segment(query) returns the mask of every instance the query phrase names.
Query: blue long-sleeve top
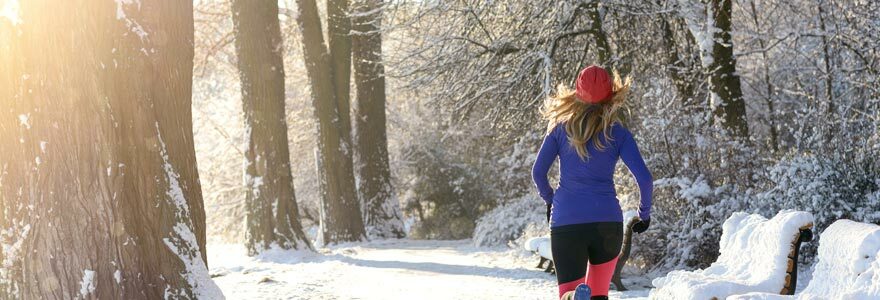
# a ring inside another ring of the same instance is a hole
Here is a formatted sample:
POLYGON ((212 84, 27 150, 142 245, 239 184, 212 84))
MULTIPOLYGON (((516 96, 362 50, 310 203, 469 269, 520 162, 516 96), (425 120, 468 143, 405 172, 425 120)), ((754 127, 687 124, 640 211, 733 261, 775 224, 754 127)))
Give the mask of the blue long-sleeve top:
POLYGON ((545 137, 532 170, 532 177, 542 199, 548 204, 552 203, 551 228, 565 225, 598 222, 622 222, 623 218, 621 208, 615 192, 613 176, 618 158, 622 160, 635 178, 640 190, 640 202, 638 214, 641 219, 649 220, 652 202, 653 181, 652 176, 640 154, 638 147, 630 131, 618 123, 613 123, 609 133, 611 140, 607 141, 601 132, 598 137, 605 147, 602 151, 597 150, 592 140, 588 141, 586 147, 589 156, 583 159, 578 155, 576 149, 570 144, 566 134, 564 123, 560 123, 545 137), (557 156, 560 162, 559 187, 555 190, 550 186, 547 175, 557 156))

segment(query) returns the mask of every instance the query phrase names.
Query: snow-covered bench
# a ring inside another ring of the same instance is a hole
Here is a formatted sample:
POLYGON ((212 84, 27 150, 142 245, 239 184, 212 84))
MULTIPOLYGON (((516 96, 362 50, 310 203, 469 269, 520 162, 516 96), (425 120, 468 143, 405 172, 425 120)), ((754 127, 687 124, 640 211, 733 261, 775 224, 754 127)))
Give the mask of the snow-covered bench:
POLYGON ((728 297, 727 300, 792 299, 806 300, 813 299, 880 299, 880 226, 848 220, 838 220, 822 232, 819 243, 818 261, 813 271, 813 276, 808 286, 800 293, 795 296, 783 296, 764 293, 751 293, 728 297))
POLYGON ((524 248, 528 251, 536 253, 539 257, 539 262, 536 268, 544 269, 544 271, 552 274, 555 270, 553 265, 552 256, 550 245, 551 245, 550 238, 549 236, 544 236, 540 237, 535 237, 530 239, 525 243, 524 248), (544 263, 548 263, 546 267, 544 267, 544 263))
MULTIPOLYGON (((626 211, 624 214, 624 236, 623 243, 619 257, 612 280, 617 291, 627 290, 622 283, 620 273, 630 255, 632 234, 631 228, 634 222, 638 221, 638 217, 636 211, 626 211)), ((550 236, 544 236, 542 237, 535 237, 530 239, 525 243, 524 248, 539 255, 539 261, 537 268, 542 269, 546 272, 554 274, 555 272, 551 250, 550 236)))
POLYGON ((740 212, 735 213, 723 223, 720 245, 720 255, 716 261, 706 269, 691 271, 673 271, 662 277, 654 279, 652 283, 656 288, 650 291, 650 299, 691 299, 695 300, 724 299, 728 296, 753 292, 792 294, 796 286, 797 274, 797 258, 801 242, 812 239, 813 216, 809 213, 796 211, 782 211, 769 220, 759 215, 751 215, 740 212))

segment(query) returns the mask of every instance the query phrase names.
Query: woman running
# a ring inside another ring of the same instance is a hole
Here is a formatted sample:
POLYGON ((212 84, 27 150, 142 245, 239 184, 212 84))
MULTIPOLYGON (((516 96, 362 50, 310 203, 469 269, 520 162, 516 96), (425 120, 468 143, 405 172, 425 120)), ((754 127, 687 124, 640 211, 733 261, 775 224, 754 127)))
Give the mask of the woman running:
POLYGON ((614 186, 613 175, 618 158, 624 162, 638 183, 641 197, 638 214, 640 220, 633 225, 633 232, 643 233, 650 224, 651 197, 653 188, 652 177, 641 156, 633 136, 619 121, 618 110, 625 101, 630 83, 629 77, 625 82, 615 72, 613 80, 606 70, 597 66, 590 66, 580 71, 575 91, 562 87, 548 102, 542 113, 549 123, 547 132, 532 171, 533 179, 550 212, 551 248, 556 271, 560 299, 608 299, 608 291, 621 247, 623 235, 623 217, 614 186), (550 186, 547 175, 552 164, 558 156, 560 163, 559 185, 556 191, 550 186))

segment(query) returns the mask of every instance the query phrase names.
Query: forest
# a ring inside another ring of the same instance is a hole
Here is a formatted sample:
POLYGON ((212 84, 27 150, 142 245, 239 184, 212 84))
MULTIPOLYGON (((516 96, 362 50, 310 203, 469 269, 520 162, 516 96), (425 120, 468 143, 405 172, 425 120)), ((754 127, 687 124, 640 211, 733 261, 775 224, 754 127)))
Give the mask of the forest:
MULTIPOLYGON (((416 297, 431 299, 556 299, 556 277, 533 267, 539 255, 527 250, 531 239, 551 234, 543 203, 533 182, 532 167, 549 127, 542 110, 561 90, 574 87, 581 69, 595 64, 632 81, 620 119, 633 136, 653 177, 652 222, 646 232, 631 235, 626 262, 615 271, 632 291, 613 290, 611 299, 677 299, 658 290, 675 272, 709 270, 726 259, 728 221, 743 213, 771 217, 794 211, 810 213, 813 239, 793 248, 798 293, 823 276, 823 241, 835 241, 835 224, 842 219, 880 226, 880 0, 503 0, 274 0, 0 0, 0 299, 398 299, 416 297)), ((618 162, 612 180, 623 211, 639 209, 640 189, 626 165, 618 162)), ((874 295, 880 299, 880 259, 853 276, 874 276, 874 295)), ((880 256, 880 229, 875 242, 869 257, 880 256)), ((560 181, 558 163, 549 174, 554 186, 560 181)))

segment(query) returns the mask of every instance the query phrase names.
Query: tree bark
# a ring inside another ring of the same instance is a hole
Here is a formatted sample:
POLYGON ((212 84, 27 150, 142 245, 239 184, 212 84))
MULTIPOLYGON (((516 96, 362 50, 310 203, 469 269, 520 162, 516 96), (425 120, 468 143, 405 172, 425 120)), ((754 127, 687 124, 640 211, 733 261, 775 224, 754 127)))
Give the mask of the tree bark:
POLYGON ((834 132, 835 124, 837 119, 835 115, 836 110, 835 105, 835 101, 833 89, 833 81, 832 54, 830 47, 828 36, 828 32, 826 28, 825 16, 826 12, 822 7, 828 5, 824 0, 817 4, 818 12, 819 28, 821 32, 821 37, 823 48, 823 56, 824 70, 821 71, 824 73, 824 78, 825 96, 827 104, 826 109, 826 113, 828 122, 824 123, 825 131, 823 132, 825 143, 830 144, 834 136, 834 132))
POLYGON ((343 119, 337 99, 333 65, 330 60, 330 53, 324 41, 319 17, 315 0, 297 0, 299 13, 297 19, 301 33, 304 59, 311 88, 313 105, 317 122, 317 139, 316 164, 318 165, 319 181, 322 196, 321 213, 321 229, 323 242, 327 244, 363 240, 366 236, 358 198, 355 189, 352 161, 349 147, 351 138, 349 132, 344 130, 343 119))
POLYGON ((0 79, 0 171, 0 245, 3 268, 0 272, 0 299, 98 299, 223 298, 208 274, 205 249, 205 218, 192 135, 191 98, 193 55, 193 3, 182 1, 147 1, 139 3, 76 0, 66 1, 30 0, 19 2, 22 22, 13 27, 0 25, 0 61, 5 62, 0 79))
POLYGON ((741 87, 741 81, 736 72, 736 60, 733 54, 733 45, 731 36, 732 0, 711 0, 707 7, 712 18, 715 22, 714 26, 719 30, 713 32, 712 63, 708 66, 710 91, 714 94, 711 99, 714 115, 721 120, 721 124, 731 135, 743 139, 748 139, 749 135, 748 124, 746 118, 746 110, 741 87))
POLYGON ((381 20, 382 20, 382 0, 361 0, 355 9, 354 28, 352 38, 352 50, 356 91, 354 139, 355 147, 355 173, 359 179, 358 193, 362 200, 364 220, 368 236, 380 238, 401 238, 406 235, 398 202, 392 190, 387 143, 385 106, 386 94, 382 48, 381 20))
POLYGON ((247 0, 232 0, 232 16, 235 30, 235 45, 238 58, 238 66, 242 87, 242 99, 248 143, 245 171, 246 197, 246 246, 250 255, 255 255, 274 244, 284 249, 310 249, 311 247, 299 221, 299 214, 295 196, 290 164, 285 105, 284 71, 282 58, 283 46, 278 15, 278 1, 265 1, 257 3, 247 0))
POLYGON ((597 48, 597 53, 600 65, 607 68, 612 68, 614 63, 611 48, 606 34, 602 26, 602 16, 599 10, 600 1, 594 1, 589 3, 587 8, 588 16, 591 22, 591 31, 595 40, 597 48))
POLYGON ((679 95, 684 106, 692 106, 695 104, 693 100, 695 97, 695 87, 685 76, 688 70, 692 68, 685 63, 685 58, 680 55, 676 42, 673 26, 666 16, 660 15, 659 21, 663 32, 662 38, 663 42, 665 58, 665 68, 669 76, 679 95))
MULTIPOLYGON (((351 29, 351 20, 349 16, 350 5, 349 0, 326 0, 327 22, 328 26, 327 33, 330 60, 332 65, 333 76, 337 107, 340 118, 340 129, 344 134, 351 135, 350 98, 352 41, 350 33, 351 29)), ((351 148, 347 145, 343 149, 345 154, 351 156, 351 148)))

